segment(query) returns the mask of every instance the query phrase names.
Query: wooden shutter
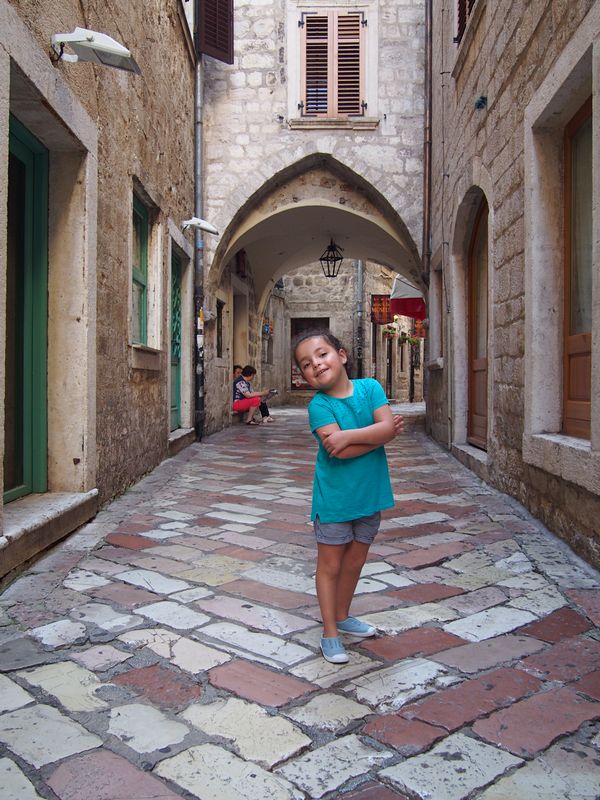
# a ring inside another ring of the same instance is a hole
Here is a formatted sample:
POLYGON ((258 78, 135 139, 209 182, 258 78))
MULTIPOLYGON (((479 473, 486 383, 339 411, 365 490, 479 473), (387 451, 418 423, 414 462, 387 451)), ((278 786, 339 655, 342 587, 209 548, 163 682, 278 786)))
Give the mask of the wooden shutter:
POLYGON ((330 83, 329 34, 330 28, 328 15, 307 15, 304 20, 305 47, 304 80, 304 101, 303 116, 325 116, 329 115, 330 83))
POLYGON ((355 14, 338 14, 337 19, 337 33, 335 45, 336 53, 336 86, 337 114, 341 116, 362 114, 361 99, 361 15, 355 14))
MULTIPOLYGON (((573 166, 573 139, 586 123, 591 125, 592 103, 591 97, 579 111, 567 126, 565 131, 564 154, 564 177, 565 185, 564 200, 565 260, 564 348, 563 385, 564 389, 563 410, 563 432, 569 435, 589 439, 591 434, 591 382, 592 336, 591 331, 573 328, 571 295, 573 290, 572 281, 573 269, 577 268, 574 258, 574 247, 582 248, 582 241, 576 241, 577 220, 573 202, 574 193, 577 189, 573 166)), ((592 197, 590 181, 589 194, 589 202, 579 209, 579 214, 589 215, 589 225, 590 237, 583 249, 588 251, 591 266, 591 229, 592 197)), ((585 267, 579 267, 585 271, 585 267)))
POLYGON ((233 0, 196 0, 196 12, 197 28, 196 47, 198 55, 204 54, 229 64, 233 64, 233 0))

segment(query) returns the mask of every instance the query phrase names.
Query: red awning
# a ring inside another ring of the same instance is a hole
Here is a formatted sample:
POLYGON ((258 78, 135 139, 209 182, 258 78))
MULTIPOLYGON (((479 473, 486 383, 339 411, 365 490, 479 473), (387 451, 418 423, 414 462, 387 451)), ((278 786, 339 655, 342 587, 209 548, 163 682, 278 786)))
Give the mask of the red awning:
POLYGON ((390 303, 390 307, 393 314, 410 317, 419 320, 424 320, 427 316, 427 311, 424 299, 420 291, 399 276, 396 276, 392 289, 390 303))

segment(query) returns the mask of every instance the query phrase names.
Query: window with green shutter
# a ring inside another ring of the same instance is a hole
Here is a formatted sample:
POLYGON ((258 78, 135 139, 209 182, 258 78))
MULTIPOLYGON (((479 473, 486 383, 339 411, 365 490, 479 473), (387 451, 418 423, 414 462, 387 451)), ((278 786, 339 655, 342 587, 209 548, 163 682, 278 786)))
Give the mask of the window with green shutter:
POLYGON ((132 339, 135 344, 147 344, 147 295, 148 273, 148 247, 149 229, 148 212, 146 208, 135 194, 133 200, 132 227, 133 238, 132 255, 132 339))

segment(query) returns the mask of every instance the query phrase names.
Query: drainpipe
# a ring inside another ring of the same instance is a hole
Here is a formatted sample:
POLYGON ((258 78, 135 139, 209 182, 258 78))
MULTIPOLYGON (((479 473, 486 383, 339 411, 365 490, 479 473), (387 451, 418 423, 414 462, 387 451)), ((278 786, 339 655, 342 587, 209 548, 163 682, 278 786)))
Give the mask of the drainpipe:
POLYGON ((431 259, 431 192, 432 178, 431 174, 432 156, 432 133, 431 129, 432 123, 432 6, 433 0, 425 0, 425 98, 424 121, 423 206, 422 270, 422 278, 426 286, 429 286, 431 259))
POLYGON ((364 332, 363 309, 364 277, 364 268, 363 261, 359 259, 356 262, 357 273, 356 296, 357 323, 356 338, 356 372, 357 378, 363 378, 363 358, 364 332))
MULTIPOLYGON (((194 274, 194 350, 195 384, 194 398, 195 402, 194 426, 197 439, 202 440, 205 413, 204 394, 204 321, 203 314, 204 292, 204 244, 202 231, 195 227, 194 274)), ((203 124, 203 60, 202 55, 198 54, 196 66, 195 79, 195 157, 194 167, 195 216, 202 219, 203 215, 202 178, 203 124)))

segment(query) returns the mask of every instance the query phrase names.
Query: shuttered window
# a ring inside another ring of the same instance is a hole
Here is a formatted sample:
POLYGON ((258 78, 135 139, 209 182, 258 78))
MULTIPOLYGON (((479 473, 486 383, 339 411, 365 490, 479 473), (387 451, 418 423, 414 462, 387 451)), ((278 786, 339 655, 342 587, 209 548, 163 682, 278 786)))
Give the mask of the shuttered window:
POLYGON ((457 0, 457 29, 454 41, 458 43, 462 40, 467 24, 468 19, 474 7, 476 0, 457 0))
POLYGON ((345 11, 331 10, 322 12, 303 14, 299 24, 302 40, 302 99, 300 103, 300 114, 305 117, 343 117, 364 115, 366 107, 364 100, 364 29, 366 22, 363 13, 352 13, 345 11))
POLYGON ((233 0, 196 0, 196 12, 197 28, 196 47, 198 54, 205 54, 229 64, 233 64, 233 0))
POLYGON ((563 431, 569 435, 589 439, 591 426, 592 299, 593 197, 592 174, 593 149, 592 130, 592 102, 591 97, 567 126, 565 133, 564 171, 565 181, 565 310, 563 431))

